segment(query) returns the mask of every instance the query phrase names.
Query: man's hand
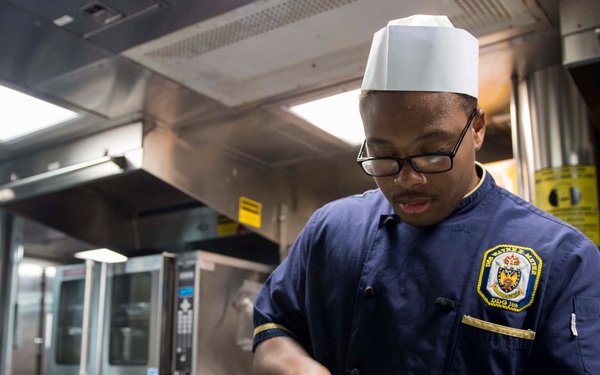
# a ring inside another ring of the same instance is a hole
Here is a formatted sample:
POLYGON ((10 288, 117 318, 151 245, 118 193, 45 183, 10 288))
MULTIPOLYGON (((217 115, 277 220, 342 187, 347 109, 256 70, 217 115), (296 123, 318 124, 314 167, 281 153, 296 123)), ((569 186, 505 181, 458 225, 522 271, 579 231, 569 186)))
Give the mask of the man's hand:
POLYGON ((273 337, 259 344, 255 350, 254 365, 254 375, 332 375, 327 369, 311 357, 298 342, 288 337, 273 337))

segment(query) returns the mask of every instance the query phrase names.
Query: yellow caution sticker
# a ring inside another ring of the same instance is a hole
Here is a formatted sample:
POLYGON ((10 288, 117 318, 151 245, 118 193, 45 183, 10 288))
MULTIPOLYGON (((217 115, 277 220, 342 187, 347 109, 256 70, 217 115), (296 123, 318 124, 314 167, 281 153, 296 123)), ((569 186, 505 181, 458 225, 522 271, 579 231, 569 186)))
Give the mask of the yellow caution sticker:
POLYGON ((256 228, 261 228, 261 218, 262 204, 258 202, 245 197, 240 197, 239 204, 239 222, 256 228))
POLYGON ((226 236, 233 235, 237 234, 238 223, 224 215, 217 215, 217 236, 226 236))
POLYGON ((596 245, 600 246, 600 224, 596 175, 596 169, 594 165, 579 165, 575 166, 567 166, 546 168, 535 172, 535 205, 544 210, 578 228, 590 238, 596 245))

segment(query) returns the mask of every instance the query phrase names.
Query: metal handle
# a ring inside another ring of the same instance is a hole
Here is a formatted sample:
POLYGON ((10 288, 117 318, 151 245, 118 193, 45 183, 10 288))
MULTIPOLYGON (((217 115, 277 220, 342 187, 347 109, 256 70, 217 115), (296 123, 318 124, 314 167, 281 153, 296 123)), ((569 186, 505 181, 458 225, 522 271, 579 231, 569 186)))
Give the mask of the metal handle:
POLYGON ((2 189, 8 189, 40 181, 70 173, 90 167, 106 163, 111 162, 118 166, 123 171, 125 167, 125 156, 107 156, 89 161, 76 164, 50 171, 31 176, 7 183, 1 186, 2 189))
POLYGON ((17 301, 14 305, 14 315, 13 338, 13 349, 21 349, 23 346, 22 334, 21 319, 19 312, 19 304, 17 301))
POLYGON ((94 261, 88 259, 86 262, 86 274, 84 294, 82 336, 80 362, 80 366, 79 375, 87 375, 88 354, 89 348, 90 326, 93 278, 93 271, 94 261))
POLYGON ((176 258, 174 254, 163 252, 161 261, 162 265, 159 274, 159 293, 158 300, 161 301, 158 313, 158 320, 160 323, 159 339, 162 343, 158 354, 159 362, 158 364, 159 374, 167 374, 172 372, 172 367, 174 363, 173 358, 174 353, 173 349, 174 327, 175 299, 176 301, 174 290, 175 290, 176 268, 176 258))

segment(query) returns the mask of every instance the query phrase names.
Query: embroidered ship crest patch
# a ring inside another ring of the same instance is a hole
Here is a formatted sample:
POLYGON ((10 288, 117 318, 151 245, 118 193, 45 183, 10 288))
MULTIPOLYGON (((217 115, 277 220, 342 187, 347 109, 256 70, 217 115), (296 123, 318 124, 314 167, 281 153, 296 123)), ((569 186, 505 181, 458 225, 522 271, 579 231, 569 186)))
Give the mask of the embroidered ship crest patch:
POLYGON ((542 269, 542 261, 533 249, 514 245, 499 245, 486 251, 484 255, 478 281, 478 293, 488 305, 517 312, 521 311, 531 305, 534 299, 542 269))

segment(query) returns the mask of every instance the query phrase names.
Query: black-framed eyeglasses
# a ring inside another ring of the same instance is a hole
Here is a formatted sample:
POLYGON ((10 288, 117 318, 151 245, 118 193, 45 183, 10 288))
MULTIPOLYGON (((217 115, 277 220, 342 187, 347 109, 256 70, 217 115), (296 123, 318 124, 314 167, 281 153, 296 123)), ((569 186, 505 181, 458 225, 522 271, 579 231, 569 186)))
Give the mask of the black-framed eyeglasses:
POLYGON ((460 135, 458 141, 451 152, 425 153, 404 158, 390 157, 365 157, 364 155, 366 144, 366 140, 363 142, 356 160, 366 174, 375 177, 383 177, 396 175, 400 172, 405 163, 409 163, 417 173, 432 174, 447 172, 453 168, 453 160, 467 132, 478 108, 474 108, 468 119, 466 124, 460 135))

